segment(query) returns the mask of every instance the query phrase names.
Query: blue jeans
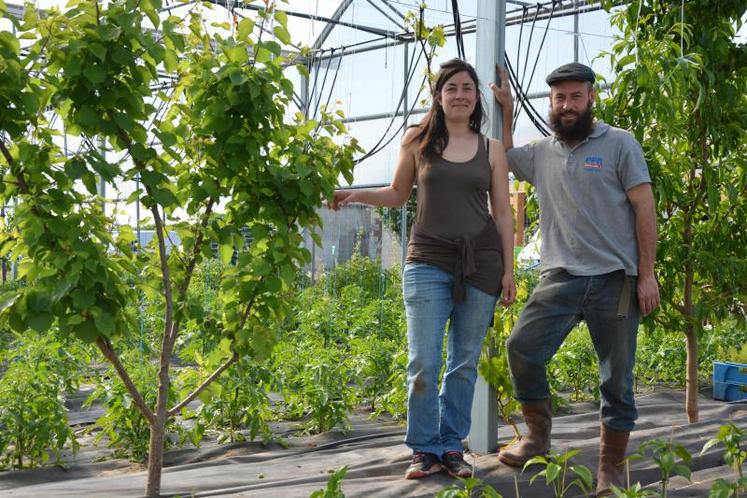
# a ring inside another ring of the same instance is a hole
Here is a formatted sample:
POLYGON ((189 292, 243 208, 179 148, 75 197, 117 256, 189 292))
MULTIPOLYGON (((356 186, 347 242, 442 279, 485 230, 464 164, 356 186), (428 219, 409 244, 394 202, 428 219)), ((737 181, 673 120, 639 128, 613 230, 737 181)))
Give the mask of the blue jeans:
POLYGON ((628 277, 621 271, 595 276, 574 276, 563 270, 553 270, 542 278, 527 303, 507 342, 508 357, 516 398, 523 403, 548 399, 550 394, 546 376, 546 366, 574 326, 582 319, 586 321, 599 362, 602 423, 614 431, 629 431, 633 429, 637 414, 633 393, 633 374, 638 326, 640 314, 637 302, 635 277, 628 277))
POLYGON ((403 291, 407 319, 409 352, 408 363, 408 400, 406 444, 413 450, 441 455, 448 451, 463 451, 462 440, 468 435, 471 422, 471 410, 478 362, 484 338, 494 312, 497 297, 467 285, 466 301, 455 305, 452 299, 453 275, 432 265, 421 263, 407 263, 403 272, 403 291), (442 343, 447 320, 449 324, 446 367, 440 392, 438 382, 442 364, 442 343))

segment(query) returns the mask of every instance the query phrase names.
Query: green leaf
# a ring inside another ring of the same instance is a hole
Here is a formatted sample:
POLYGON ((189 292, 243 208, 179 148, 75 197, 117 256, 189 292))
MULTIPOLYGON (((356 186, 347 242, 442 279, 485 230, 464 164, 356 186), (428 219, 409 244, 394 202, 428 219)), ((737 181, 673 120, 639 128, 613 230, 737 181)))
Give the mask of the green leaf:
POLYGON ((93 84, 97 86, 102 83, 103 83, 106 78, 106 72, 102 67, 97 64, 90 64, 83 72, 83 76, 87 79, 93 84))
POLYGON ((571 471, 575 473, 581 480, 588 490, 592 487, 593 479, 592 473, 586 466, 580 465, 575 465, 570 467, 571 471))
POLYGON ((233 255, 234 249, 233 244, 231 243, 229 244, 223 244, 219 246, 219 251, 220 259, 223 264, 228 264, 231 260, 233 255))
POLYGON ((157 171, 149 170, 143 170, 139 172, 140 176, 140 181, 146 186, 153 189, 158 187, 162 182, 165 183, 166 179, 164 175, 157 171))
POLYGON ((101 121, 100 114, 95 111, 91 106, 87 105, 83 105, 80 109, 77 115, 77 119, 79 123, 89 129, 97 129, 101 121))
POLYGON ((88 318, 88 319, 81 323, 73 327, 74 333, 82 340, 89 343, 94 342, 99 336, 99 332, 92 318, 88 318))
POLYGON ((526 462, 523 468, 523 470, 525 470, 529 467, 533 465, 540 464, 545 465, 549 462, 548 461, 545 457, 541 456, 537 456, 532 458, 526 462))
POLYGON ((274 13, 274 17, 279 23, 279 24, 285 28, 287 28, 287 26, 288 18, 286 13, 280 10, 275 10, 274 13))
POLYGON ((80 179, 88 170, 85 161, 78 157, 74 157, 64 164, 65 172, 70 179, 74 181, 80 179))
POLYGON ((22 294, 16 291, 11 291, 5 293, 0 296, 0 313, 4 312, 8 308, 12 307, 22 294))
POLYGON ((86 188, 91 195, 98 195, 98 190, 97 183, 95 175, 91 171, 87 171, 82 175, 82 180, 86 188))
POLYGON ((266 63, 272 60, 272 53, 267 49, 263 46, 258 46, 255 50, 255 58, 258 63, 266 63))
POLYGON ((166 49, 164 55, 164 66, 167 71, 172 72, 177 70, 178 66, 178 59, 175 50, 166 49))
POLYGON ((689 467, 683 464, 676 464, 674 467, 673 472, 676 476, 677 475, 684 477, 689 480, 690 480, 691 476, 691 471, 689 467))
POLYGON ((95 290, 91 289, 87 291, 81 288, 74 290, 72 294, 73 304, 76 309, 81 311, 86 310, 93 306, 95 302, 96 297, 95 290))
POLYGON ((255 24, 253 20, 248 18, 244 18, 239 22, 237 32, 237 39, 241 41, 248 41, 249 37, 254 30, 255 24))
POLYGON ((170 190, 166 189, 159 189, 154 190, 152 194, 153 199, 160 205, 164 207, 168 207, 173 206, 178 204, 178 200, 170 190))
POLYGON ((100 333, 107 337, 111 337, 115 333, 115 328, 114 317, 109 313, 103 311, 95 316, 94 320, 96 327, 100 333))
POLYGON ((310 76, 309 70, 307 66, 303 64, 296 64, 295 67, 300 74, 305 78, 309 78, 310 76))
POLYGON ((559 475, 563 467, 553 462, 547 464, 546 470, 547 468, 546 480, 548 484, 554 481, 559 475))
POLYGON ((31 313, 27 318, 28 323, 29 327, 37 332, 42 333, 47 331, 51 325, 53 321, 54 317, 50 313, 44 312, 38 312, 36 313, 31 313))
POLYGON ((107 50, 104 46, 98 43, 92 43, 88 45, 88 46, 92 53, 102 62, 104 62, 106 58, 107 50))
POLYGON ((285 27, 281 26, 276 26, 273 30, 274 35, 284 44, 288 46, 291 42, 291 37, 289 33, 285 27))
POLYGON ((223 50, 225 54, 229 61, 239 64, 247 62, 247 53, 246 49, 242 46, 235 46, 233 47, 224 47, 223 50))

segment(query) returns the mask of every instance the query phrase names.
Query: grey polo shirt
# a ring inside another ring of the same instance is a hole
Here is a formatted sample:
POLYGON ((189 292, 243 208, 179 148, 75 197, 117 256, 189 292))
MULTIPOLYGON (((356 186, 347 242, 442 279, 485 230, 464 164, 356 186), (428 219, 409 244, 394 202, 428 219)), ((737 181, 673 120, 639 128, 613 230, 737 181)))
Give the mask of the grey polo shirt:
POLYGON ((540 227, 542 238, 540 255, 542 272, 562 268, 574 275, 586 276, 603 274, 622 269, 629 275, 638 275, 638 253, 634 211, 626 193, 631 188, 651 181, 641 146, 629 132, 597 121, 591 134, 587 139, 571 148, 552 136, 507 152, 511 170, 518 179, 532 183, 535 187, 540 208, 540 227))

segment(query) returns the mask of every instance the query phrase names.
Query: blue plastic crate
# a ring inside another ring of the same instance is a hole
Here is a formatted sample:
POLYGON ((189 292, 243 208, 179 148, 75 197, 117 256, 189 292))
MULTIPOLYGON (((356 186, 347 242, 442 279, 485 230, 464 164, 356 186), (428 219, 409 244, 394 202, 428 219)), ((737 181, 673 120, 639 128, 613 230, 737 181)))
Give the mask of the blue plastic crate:
POLYGON ((719 382, 731 382, 741 384, 747 384, 747 364, 732 363, 726 362, 714 362, 713 367, 713 381, 714 385, 719 382))
POLYGON ((732 382, 715 382, 713 388, 713 396, 715 400, 732 401, 747 400, 747 384, 732 382))

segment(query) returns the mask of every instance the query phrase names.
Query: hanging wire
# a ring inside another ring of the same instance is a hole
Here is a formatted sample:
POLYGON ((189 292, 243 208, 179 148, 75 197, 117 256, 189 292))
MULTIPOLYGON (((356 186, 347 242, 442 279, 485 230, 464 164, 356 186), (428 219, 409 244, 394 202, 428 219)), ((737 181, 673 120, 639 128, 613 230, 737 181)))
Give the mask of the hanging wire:
POLYGON ((337 59, 337 65, 333 79, 331 84, 329 90, 325 104, 325 107, 329 108, 329 105, 337 80, 342 62, 345 55, 343 49, 340 53, 337 59))
MULTIPOLYGON (((528 66, 534 29, 541 4, 537 4, 537 9, 532 23, 532 27, 526 49, 525 64, 523 69, 521 81, 518 78, 518 67, 516 72, 511 74, 512 68, 509 72, 509 77, 513 76, 512 84, 514 85, 516 98, 518 104, 514 111, 513 125, 515 129, 520 114, 522 109, 527 112, 528 116, 533 123, 543 135, 548 136, 549 134, 547 122, 528 100, 528 89, 531 85, 548 32, 554 15, 557 2, 553 0, 552 7, 546 23, 545 28, 536 57, 532 66, 532 70, 529 74, 529 81, 525 79, 528 66)), ((521 46, 517 47, 517 65, 520 60, 520 54, 521 46)), ((507 53, 505 56, 507 67, 511 68, 507 53)), ((522 14, 522 28, 523 26, 524 14, 522 14)))
POLYGON ((545 29, 538 51, 537 56, 534 63, 526 88, 530 87, 534 76, 539 59, 539 55, 541 54, 549 29, 550 24, 552 20, 555 11, 556 1, 554 0, 552 5, 551 11, 546 24, 545 29))
MULTIPOLYGON (((531 51, 531 47, 533 39, 533 34, 540 9, 542 5, 538 3, 536 6, 535 14, 532 23, 531 27, 525 55, 525 59, 523 68, 522 75, 520 82, 520 86, 523 87, 525 82, 527 68, 529 64, 529 55, 531 51)), ((514 122, 516 121, 520 112, 521 108, 519 105, 515 110, 514 118, 514 122)), ((519 69, 519 62, 518 58, 516 62, 517 66, 517 76, 519 69)), ((538 55, 539 58, 539 52, 538 55)))
MULTIPOLYGON (((403 90, 396 108, 388 125, 384 133, 376 144, 365 154, 360 158, 355 160, 355 165, 383 150, 399 133, 405 126, 404 122, 400 125, 393 135, 386 142, 382 144, 390 130, 403 103, 418 64, 426 49, 421 45, 421 50, 418 55, 416 60, 412 63, 408 75, 404 84, 403 90)), ((425 75, 421 83, 419 91, 409 111, 411 113, 414 109, 422 92, 423 88, 429 76, 425 75)))
POLYGON ((456 40, 458 58, 462 60, 466 60, 466 55, 464 47, 464 42, 462 32, 461 18, 459 12, 458 0, 452 0, 452 11, 454 20, 455 34, 455 42, 456 40))
MULTIPOLYGON (((531 103, 525 91, 520 85, 516 74, 511 64, 507 53, 504 53, 504 58, 510 83, 516 96, 517 103, 523 107, 529 119, 543 136, 550 136, 549 125, 531 103)), ((513 126, 515 131, 516 123, 514 120, 513 126)))
POLYGON ((522 15, 520 25, 518 41, 517 46, 516 60, 517 68, 520 60, 522 40, 523 29, 529 9, 527 5, 522 5, 522 15))
MULTIPOLYGON (((327 61, 321 86, 320 86, 317 99, 316 104, 313 110, 313 116, 316 116, 318 110, 322 100, 325 87, 331 64, 333 59, 329 58, 327 61)), ((335 49, 333 47, 330 52, 330 56, 334 56, 335 49)), ((321 61, 319 61, 319 65, 321 66, 321 61)), ((338 67, 339 70, 339 64, 338 67)))

